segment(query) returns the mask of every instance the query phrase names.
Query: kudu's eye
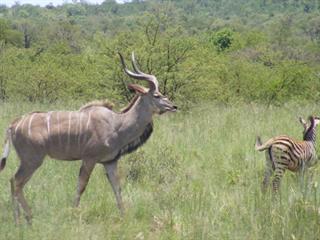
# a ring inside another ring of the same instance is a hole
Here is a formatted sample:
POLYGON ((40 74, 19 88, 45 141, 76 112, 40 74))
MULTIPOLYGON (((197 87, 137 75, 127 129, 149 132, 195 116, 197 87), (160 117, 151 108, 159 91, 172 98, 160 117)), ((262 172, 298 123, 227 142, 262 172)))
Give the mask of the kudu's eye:
POLYGON ((156 98, 160 98, 160 95, 156 94, 153 96, 156 98))

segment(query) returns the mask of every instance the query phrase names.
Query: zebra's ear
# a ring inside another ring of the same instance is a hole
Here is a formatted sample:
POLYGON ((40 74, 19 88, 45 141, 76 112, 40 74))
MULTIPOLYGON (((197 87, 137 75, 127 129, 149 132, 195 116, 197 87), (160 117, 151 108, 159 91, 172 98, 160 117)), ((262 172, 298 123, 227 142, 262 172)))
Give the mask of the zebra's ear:
POLYGON ((303 126, 305 131, 308 127, 308 125, 306 121, 301 117, 299 117, 299 121, 303 126))
POLYGON ((301 124, 305 125, 306 123, 306 121, 301 117, 299 117, 299 120, 301 124))

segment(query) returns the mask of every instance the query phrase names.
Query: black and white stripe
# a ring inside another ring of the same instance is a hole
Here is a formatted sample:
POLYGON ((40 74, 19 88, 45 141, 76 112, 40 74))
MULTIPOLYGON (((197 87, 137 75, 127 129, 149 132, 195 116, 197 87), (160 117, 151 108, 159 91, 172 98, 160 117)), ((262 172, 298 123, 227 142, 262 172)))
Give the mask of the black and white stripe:
POLYGON ((274 172, 273 185, 273 190, 278 191, 280 183, 286 169, 295 172, 299 171, 303 171, 307 167, 313 166, 316 162, 317 158, 315 146, 316 138, 316 126, 320 123, 320 118, 311 116, 309 117, 310 125, 304 132, 303 141, 297 141, 290 137, 286 136, 280 136, 269 139, 266 143, 262 144, 260 137, 257 137, 256 144, 256 150, 261 151, 266 151, 266 166, 263 184, 264 189, 268 186, 270 178, 274 172))

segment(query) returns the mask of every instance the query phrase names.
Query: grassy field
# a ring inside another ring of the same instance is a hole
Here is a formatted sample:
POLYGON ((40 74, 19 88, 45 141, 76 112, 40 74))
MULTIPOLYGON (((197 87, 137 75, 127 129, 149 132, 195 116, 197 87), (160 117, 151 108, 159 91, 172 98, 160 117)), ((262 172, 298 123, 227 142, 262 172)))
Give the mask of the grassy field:
MULTIPOLYGON (((120 171, 123 197, 126 209, 125 217, 120 218, 113 193, 101 166, 96 167, 81 201, 80 208, 72 208, 80 162, 69 162, 46 160, 42 166, 34 175, 25 188, 26 197, 33 210, 33 224, 30 228, 25 223, 17 227, 14 223, 10 192, 9 180, 17 169, 18 161, 14 151, 12 151, 5 169, 0 175, 0 239, 93 239, 285 239, 320 239, 320 171, 318 166, 312 169, 313 179, 302 184, 294 174, 287 172, 282 182, 281 193, 277 198, 273 198, 271 192, 264 195, 260 193, 260 185, 263 177, 264 161, 264 154, 254 151, 255 135, 260 134, 264 140, 279 134, 287 134, 298 139, 302 138, 302 128, 297 120, 300 115, 306 118, 310 114, 320 114, 319 106, 310 104, 299 106, 292 104, 278 108, 269 108, 253 105, 245 105, 234 107, 219 106, 212 104, 205 104, 199 107, 195 107, 188 112, 164 115, 155 119, 155 130, 150 140, 136 152, 120 159, 120 171)), ((1 142, 8 123, 15 117, 32 110, 69 109, 64 105, 34 105, 22 103, 12 104, 0 104, 0 128, 3 132, 0 137, 1 142)), ((78 104, 70 104, 68 108, 78 107, 78 104)))

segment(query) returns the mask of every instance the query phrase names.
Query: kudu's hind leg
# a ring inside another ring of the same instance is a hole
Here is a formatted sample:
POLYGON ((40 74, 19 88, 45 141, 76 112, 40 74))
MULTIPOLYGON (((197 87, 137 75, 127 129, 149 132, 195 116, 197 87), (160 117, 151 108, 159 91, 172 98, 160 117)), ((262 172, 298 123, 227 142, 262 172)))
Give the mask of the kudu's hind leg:
POLYGON ((113 161, 108 163, 104 163, 104 165, 106 172, 107 177, 111 185, 116 198, 118 208, 119 208, 121 215, 125 214, 124 213, 124 209, 121 194, 121 190, 119 178, 117 171, 117 165, 118 161, 113 161))
POLYGON ((21 161, 19 168, 14 177, 12 177, 10 181, 11 183, 11 187, 12 197, 14 208, 14 216, 16 224, 19 224, 20 220, 20 212, 19 205, 23 208, 27 222, 31 225, 31 221, 32 215, 31 209, 28 205, 23 193, 23 188, 25 185, 30 179, 33 174, 36 170, 36 169, 40 167, 43 161, 43 157, 42 159, 38 159, 38 161, 34 162, 21 161))
POLYGON ((19 224, 20 220, 20 209, 19 204, 15 196, 15 180, 13 176, 10 180, 11 188, 12 201, 14 213, 14 219, 16 224, 19 224))
POLYGON ((77 191, 74 203, 74 207, 78 207, 79 205, 81 196, 83 192, 84 192, 89 180, 91 174, 94 168, 95 164, 95 162, 92 162, 83 160, 82 163, 79 174, 77 191))

